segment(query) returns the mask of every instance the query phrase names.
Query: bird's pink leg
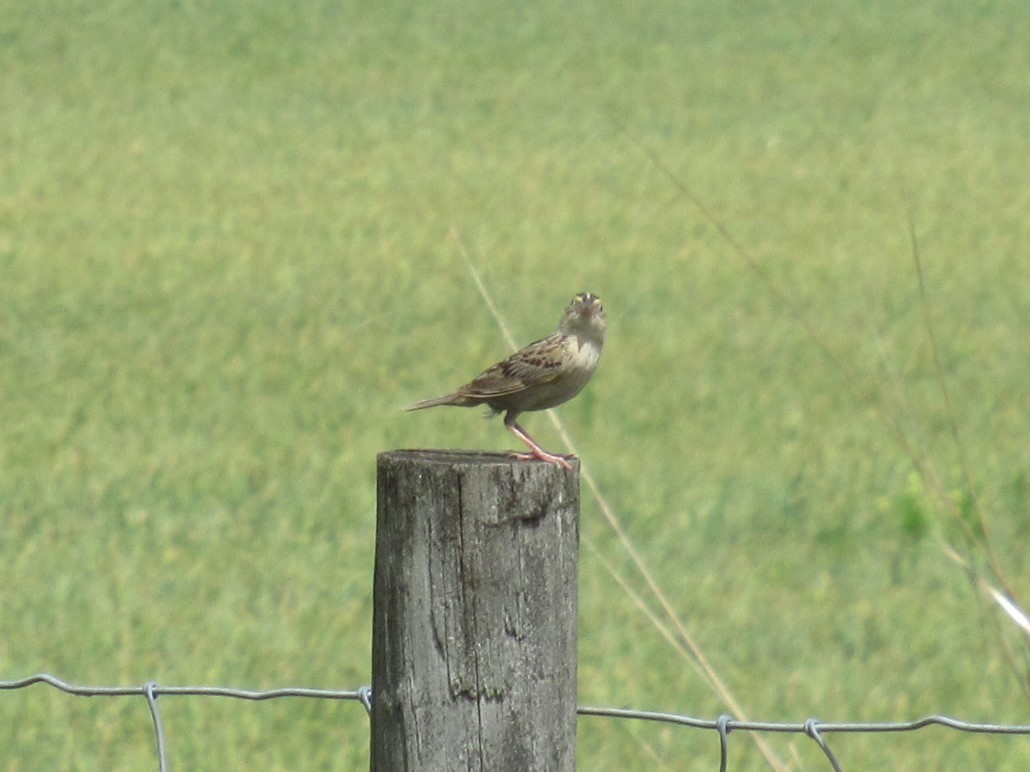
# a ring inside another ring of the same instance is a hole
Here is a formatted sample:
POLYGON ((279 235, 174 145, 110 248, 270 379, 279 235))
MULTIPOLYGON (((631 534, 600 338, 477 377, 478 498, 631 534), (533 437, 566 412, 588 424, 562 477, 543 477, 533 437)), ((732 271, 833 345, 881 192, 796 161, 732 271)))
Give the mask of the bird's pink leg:
POLYGON ((529 446, 532 452, 528 453, 514 453, 515 457, 521 460, 527 460, 538 459, 546 462, 558 464, 566 469, 571 470, 571 466, 564 456, 549 453, 541 448, 528 434, 520 425, 513 421, 509 423, 506 420, 505 425, 513 434, 529 446))

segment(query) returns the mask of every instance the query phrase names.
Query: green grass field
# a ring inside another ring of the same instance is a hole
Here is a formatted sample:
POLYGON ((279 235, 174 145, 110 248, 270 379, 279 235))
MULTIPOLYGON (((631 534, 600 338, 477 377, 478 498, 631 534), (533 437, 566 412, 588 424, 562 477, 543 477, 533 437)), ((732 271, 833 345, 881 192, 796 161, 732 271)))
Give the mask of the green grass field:
MULTIPOLYGON (((77 683, 353 688, 368 682, 376 452, 401 447, 513 448, 511 436, 473 411, 400 412, 405 404, 452 389, 508 351, 460 256, 467 251, 521 343, 549 333, 575 291, 600 293, 610 318, 607 348, 594 383, 559 413, 647 565, 734 696, 754 720, 896 721, 939 712, 972 721, 1028 724, 1026 641, 945 552, 945 542, 984 567, 983 537, 968 542, 917 469, 931 467, 947 497, 981 497, 998 562, 1022 604, 1030 603, 1030 356, 1030 7, 1023 1, 898 3, 467 3, 71 2, 52 7, 7 0, 0 24, 0 680, 46 671, 77 683), (923 312, 933 316, 952 405, 944 403, 923 312), (698 196, 747 256, 747 260, 647 154, 698 196), (928 304, 922 303, 907 225, 911 213, 924 266, 928 304), (1004 644, 1024 657, 1021 674, 1005 663, 1004 644), (952 440, 955 420, 968 462, 952 440)), ((581 571, 580 702, 718 716, 727 708, 616 584, 600 558, 646 590, 595 504, 585 496, 581 571)), ((167 697, 160 702, 175 769, 359 769, 367 766, 368 722, 360 705, 299 700, 257 704, 167 697)), ((0 694, 0 764, 4 769, 132 770, 157 768, 145 702, 79 698, 37 687, 0 694)), ((937 728, 913 734, 829 737, 846 769, 1017 769, 1030 767, 1030 739, 965 735, 937 728)), ((719 755, 714 734, 667 726, 581 718, 577 756, 581 770, 714 769, 719 755)), ((817 748, 803 737, 764 736, 787 768, 828 768, 817 748)), ((761 768, 764 761, 746 735, 731 735, 731 768, 761 768)), ((525 422, 546 448, 561 444, 540 414, 525 422)))

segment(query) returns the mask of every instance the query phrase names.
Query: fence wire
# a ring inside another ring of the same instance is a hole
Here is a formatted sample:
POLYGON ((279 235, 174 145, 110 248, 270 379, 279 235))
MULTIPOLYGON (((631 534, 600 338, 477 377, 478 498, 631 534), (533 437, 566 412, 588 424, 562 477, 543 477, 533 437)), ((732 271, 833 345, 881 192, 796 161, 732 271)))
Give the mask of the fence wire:
MULTIPOLYGON (((581 706, 576 709, 579 716, 658 722, 717 732, 720 744, 720 772, 727 770, 730 732, 738 731, 801 734, 815 742, 836 772, 843 769, 823 735, 835 733, 892 733, 916 731, 934 725, 968 733, 1030 736, 1030 725, 1011 725, 987 723, 972 723, 941 715, 935 715, 904 722, 826 722, 813 718, 797 723, 757 721, 743 721, 724 715, 714 719, 704 719, 673 713, 604 707, 581 706)), ((220 697, 256 701, 287 698, 299 698, 358 701, 370 715, 372 708, 372 687, 364 686, 354 690, 334 690, 300 687, 288 687, 262 691, 212 686, 162 686, 153 681, 137 686, 114 687, 75 685, 49 674, 43 673, 16 680, 0 680, 0 690, 18 690, 42 683, 74 696, 143 697, 148 704, 154 731, 159 770, 164 772, 168 769, 166 745, 158 702, 160 696, 220 697)))

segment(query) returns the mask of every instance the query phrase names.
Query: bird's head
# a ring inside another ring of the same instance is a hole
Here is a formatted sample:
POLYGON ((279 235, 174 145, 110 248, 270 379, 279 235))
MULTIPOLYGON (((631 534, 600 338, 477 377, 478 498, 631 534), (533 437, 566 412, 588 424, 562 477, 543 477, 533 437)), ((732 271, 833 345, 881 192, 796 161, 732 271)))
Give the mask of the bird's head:
POLYGON ((599 297, 591 293, 579 293, 572 300, 566 309, 559 326, 559 332, 566 334, 573 334, 586 337, 599 343, 603 343, 606 326, 606 319, 604 309, 599 297))

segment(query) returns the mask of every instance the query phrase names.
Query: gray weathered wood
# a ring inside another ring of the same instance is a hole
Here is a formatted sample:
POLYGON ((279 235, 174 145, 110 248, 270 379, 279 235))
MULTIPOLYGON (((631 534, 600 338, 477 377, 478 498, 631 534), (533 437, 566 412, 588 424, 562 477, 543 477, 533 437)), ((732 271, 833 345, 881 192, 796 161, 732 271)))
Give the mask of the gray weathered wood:
POLYGON ((579 521, 579 470, 574 459, 572 473, 549 463, 517 461, 505 455, 438 451, 394 451, 378 456, 378 501, 373 610, 371 764, 372 772, 482 770, 569 772, 575 768, 577 597, 579 521))

